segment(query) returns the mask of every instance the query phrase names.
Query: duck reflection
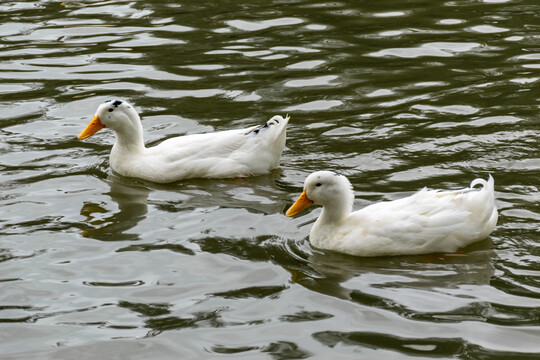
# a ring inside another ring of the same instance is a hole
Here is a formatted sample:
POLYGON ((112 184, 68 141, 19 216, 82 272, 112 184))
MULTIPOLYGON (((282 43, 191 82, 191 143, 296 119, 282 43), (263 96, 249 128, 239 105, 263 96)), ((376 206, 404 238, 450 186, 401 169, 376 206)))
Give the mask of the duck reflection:
POLYGON ((123 183, 121 179, 115 178, 109 178, 107 182, 110 187, 110 191, 103 194, 109 196, 114 202, 118 204, 118 211, 112 212, 104 207, 106 204, 100 203, 86 202, 81 209, 80 214, 86 217, 86 222, 87 228, 82 231, 82 236, 98 240, 106 241, 139 240, 139 234, 135 233, 130 233, 129 230, 136 226, 141 220, 145 219, 148 211, 147 200, 151 190, 140 185, 123 183))
POLYGON ((286 270, 290 272, 292 281, 312 290, 340 298, 350 300, 358 297, 359 289, 359 284, 368 288, 375 288, 384 289, 405 287, 409 289, 426 290, 437 288, 457 288, 462 285, 488 285, 494 273, 492 259, 495 255, 494 251, 489 250, 491 242, 489 239, 469 247, 462 252, 447 254, 435 254, 412 256, 361 258, 333 252, 314 249, 311 254, 307 255, 305 266, 298 267, 283 266, 286 270))

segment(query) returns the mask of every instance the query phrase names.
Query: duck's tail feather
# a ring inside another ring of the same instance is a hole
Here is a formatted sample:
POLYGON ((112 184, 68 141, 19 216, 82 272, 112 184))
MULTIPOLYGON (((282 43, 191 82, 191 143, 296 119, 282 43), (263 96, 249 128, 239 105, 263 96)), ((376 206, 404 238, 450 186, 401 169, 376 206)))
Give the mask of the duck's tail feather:
POLYGON ((494 180, 490 173, 487 181, 483 179, 476 179, 471 182, 470 189, 479 184, 483 185, 481 189, 475 189, 475 194, 471 190, 470 194, 474 194, 470 199, 468 208, 472 215, 480 225, 476 228, 478 233, 476 237, 478 239, 486 237, 492 232, 496 225, 498 216, 495 200, 494 184, 494 180))
POLYGON ((494 188, 494 180, 490 173, 487 181, 483 179, 479 178, 475 179, 471 182, 470 187, 471 189, 475 187, 476 185, 481 184, 483 188, 487 189, 485 190, 490 190, 494 188))
POLYGON ((265 126, 277 125, 282 127, 287 126, 288 122, 290 119, 289 115, 287 114, 284 119, 282 116, 278 115, 273 116, 271 119, 266 122, 265 126))
POLYGON ((288 124, 290 118, 288 113, 284 119, 281 115, 275 115, 263 125, 257 126, 249 130, 246 134, 252 134, 257 135, 263 132, 267 129, 273 128, 275 125, 277 129, 273 131, 277 134, 282 133, 286 128, 288 124))

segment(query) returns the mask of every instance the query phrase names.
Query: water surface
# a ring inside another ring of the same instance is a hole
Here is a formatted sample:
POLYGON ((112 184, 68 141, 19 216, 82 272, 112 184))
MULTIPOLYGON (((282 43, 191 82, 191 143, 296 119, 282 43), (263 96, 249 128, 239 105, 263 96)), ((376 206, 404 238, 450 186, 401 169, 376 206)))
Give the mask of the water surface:
POLYGON ((2 1, 0 33, 0 170, 0 350, 3 359, 127 358, 240 359, 462 358, 535 359, 540 351, 539 240, 539 120, 540 42, 539 5, 534 0, 392 1, 257 1, 253 2, 213 1, 63 1, 2 1), (403 257, 357 258, 311 248, 306 235, 321 210, 315 208, 292 220, 283 214, 301 190, 306 175, 322 168, 348 175, 356 191, 355 208, 408 195, 422 187, 461 188, 477 177, 494 176, 500 217, 492 237, 455 253, 403 257), (179 135, 252 126, 279 114, 292 116, 281 168, 268 175, 245 179, 183 181, 162 186, 121 177, 111 171, 107 158, 115 136, 107 129, 82 142, 75 139, 101 102, 113 98, 127 99, 140 111, 148 145, 179 135))

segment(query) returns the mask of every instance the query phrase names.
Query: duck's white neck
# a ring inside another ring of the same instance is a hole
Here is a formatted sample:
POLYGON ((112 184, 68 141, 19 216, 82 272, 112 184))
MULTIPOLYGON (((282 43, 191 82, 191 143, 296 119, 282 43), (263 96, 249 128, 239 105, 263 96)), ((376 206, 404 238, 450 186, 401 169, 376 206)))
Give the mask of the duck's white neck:
POLYGON ((315 246, 320 248, 329 249, 335 248, 336 244, 332 242, 335 232, 351 214, 353 197, 352 193, 350 196, 341 196, 325 203, 321 214, 310 231, 310 242, 315 246))
POLYGON ((351 214, 353 205, 354 198, 354 194, 350 192, 341 193, 333 194, 334 197, 330 199, 323 204, 323 208, 322 212, 317 221, 320 225, 327 224, 339 224, 351 214))
POLYGON ((145 148, 143 136, 143 129, 140 120, 139 116, 136 114, 132 114, 132 116, 136 116, 136 119, 130 119, 131 121, 123 123, 120 127, 114 129, 116 133, 116 142, 113 148, 117 151, 123 152, 138 153, 143 152, 145 148))

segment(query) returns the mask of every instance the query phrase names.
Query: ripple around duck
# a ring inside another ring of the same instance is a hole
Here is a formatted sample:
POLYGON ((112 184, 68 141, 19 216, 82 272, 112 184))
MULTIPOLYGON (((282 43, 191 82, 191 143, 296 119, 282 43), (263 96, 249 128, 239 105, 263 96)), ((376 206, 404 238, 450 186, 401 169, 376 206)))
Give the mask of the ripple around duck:
POLYGON ((345 332, 329 331, 314 334, 314 338, 327 346, 334 347, 340 344, 347 346, 356 346, 394 351, 404 355, 415 356, 428 356, 431 354, 438 354, 435 356, 448 356, 448 357, 469 355, 482 357, 501 356, 510 356, 527 357, 527 354, 519 351, 507 351, 502 354, 498 352, 478 346, 474 344, 468 343, 457 337, 453 338, 440 338, 434 337, 418 339, 412 338, 404 338, 389 336, 377 333, 355 332, 345 332))
POLYGON ((339 100, 317 100, 306 103, 285 107, 282 111, 318 111, 327 110, 343 105, 343 102, 339 100))
POLYGON ((112 282, 87 281, 84 281, 83 284, 88 286, 103 287, 126 287, 141 286, 145 284, 145 282, 141 280, 131 280, 133 281, 112 282))
POLYGON ((435 57, 450 57, 458 55, 458 54, 471 52, 473 49, 477 49, 481 47, 481 44, 477 43, 462 43, 440 42, 433 43, 429 43, 423 44, 417 47, 403 48, 396 48, 386 49, 376 52, 367 54, 368 56, 377 57, 393 56, 403 58, 411 58, 426 57, 430 56, 435 57))
POLYGON ((264 287, 252 287, 240 289, 233 290, 225 292, 221 292, 212 294, 212 296, 221 297, 228 299, 255 298, 263 298, 268 297, 272 298, 287 288, 283 286, 266 286, 264 287))
POLYGON ((230 20, 226 21, 226 24, 233 28, 240 30, 247 31, 257 31, 273 27, 280 26, 294 25, 298 24, 303 23, 302 19, 290 17, 286 17, 284 18, 280 18, 268 20, 258 21, 234 20, 230 20))

